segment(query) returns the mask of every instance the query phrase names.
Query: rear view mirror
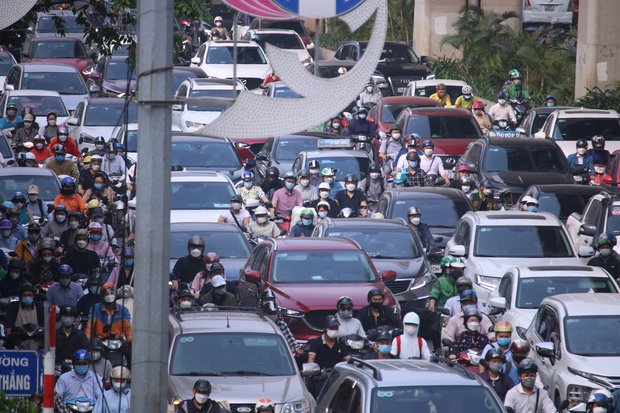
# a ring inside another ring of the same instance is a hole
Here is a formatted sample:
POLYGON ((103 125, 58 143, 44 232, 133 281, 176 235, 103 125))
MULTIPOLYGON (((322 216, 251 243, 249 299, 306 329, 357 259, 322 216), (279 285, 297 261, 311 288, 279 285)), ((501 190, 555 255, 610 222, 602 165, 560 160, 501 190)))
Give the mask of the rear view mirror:
POLYGON ((10 84, 6 84, 4 87, 5 91, 13 91, 14 89, 14 85, 10 84))
POLYGON ((252 169, 256 167, 257 163, 256 164, 256 160, 252 159, 247 159, 244 166, 246 170, 252 169))
POLYGON ((554 343, 550 342, 541 342, 543 343, 536 344, 535 347, 537 354, 541 357, 550 358, 554 358, 555 356, 555 352, 554 343))
POLYGON ((584 245, 579 247, 579 252, 578 254, 580 258, 588 258, 594 256, 595 252, 593 247, 584 245))
POLYGON ((451 247, 448 254, 454 257, 461 257, 465 256, 466 252, 465 246, 461 245, 455 245, 451 247))
POLYGON ((428 56, 420 56, 420 63, 424 64, 429 62, 427 61, 429 61, 428 56))
POLYGON ((571 171, 573 175, 581 175, 586 173, 587 171, 586 167, 583 165, 574 164, 571 168, 571 171))
POLYGON ((190 61, 192 64, 199 65, 201 63, 199 58, 195 57, 193 59, 192 57, 190 61))
POLYGON ((595 234, 597 229, 596 225, 592 224, 583 224, 579 227, 578 232, 578 234, 581 235, 590 236, 594 236, 595 234))
MULTIPOLYGON (((442 257, 444 253, 443 249, 438 247, 433 247, 429 249, 427 256, 431 259, 435 259, 440 260, 442 257)), ((439 240, 435 239, 436 242, 441 242, 441 240, 439 240)))
POLYGON ((98 85, 94 84, 92 84, 91 86, 90 84, 89 91, 91 93, 99 93, 100 91, 100 87, 98 85))
POLYGON ((257 271, 250 271, 246 273, 246 279, 251 282, 260 282, 261 278, 260 273, 257 271))
POLYGON ((382 277, 383 281, 386 281, 396 279, 397 275, 396 271, 386 270, 382 272, 382 277))
POLYGON ((66 123, 67 125, 72 126, 77 126, 78 124, 78 120, 75 118, 71 118, 66 121, 66 123))
POLYGON ((316 363, 303 363, 302 372, 302 376, 315 376, 320 374, 321 370, 318 364, 316 363))
POLYGON ((505 309, 507 305, 506 298, 504 297, 492 297, 494 298, 490 298, 490 305, 495 308, 500 309, 505 309))
POLYGON ((172 110, 175 111, 182 111, 183 109, 183 105, 181 104, 173 104, 172 106, 172 110))
POLYGON ((523 135, 526 135, 526 130, 524 128, 520 127, 516 128, 515 130, 518 132, 523 135))
POLYGON ((515 330, 520 338, 524 340, 527 340, 526 335, 526 329, 520 326, 517 326, 515 329, 515 330))

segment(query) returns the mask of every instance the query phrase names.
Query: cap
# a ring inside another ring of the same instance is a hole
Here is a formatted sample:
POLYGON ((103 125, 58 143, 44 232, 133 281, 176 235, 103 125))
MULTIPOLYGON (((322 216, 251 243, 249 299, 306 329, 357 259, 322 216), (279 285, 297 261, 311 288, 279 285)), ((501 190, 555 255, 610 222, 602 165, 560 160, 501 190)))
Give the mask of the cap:
POLYGON ((226 285, 226 282, 224 278, 220 275, 217 275, 213 277, 211 281, 211 284, 213 288, 217 288, 226 285))
POLYGON ((470 170, 468 166, 466 165, 461 165, 458 169, 459 173, 461 171, 467 171, 469 172, 470 170))
POLYGON ((27 190, 27 193, 30 194, 39 194, 39 190, 38 186, 34 185, 30 185, 27 190))
POLYGON ((506 99, 506 95, 505 92, 502 91, 498 93, 497 98, 498 99, 506 99))

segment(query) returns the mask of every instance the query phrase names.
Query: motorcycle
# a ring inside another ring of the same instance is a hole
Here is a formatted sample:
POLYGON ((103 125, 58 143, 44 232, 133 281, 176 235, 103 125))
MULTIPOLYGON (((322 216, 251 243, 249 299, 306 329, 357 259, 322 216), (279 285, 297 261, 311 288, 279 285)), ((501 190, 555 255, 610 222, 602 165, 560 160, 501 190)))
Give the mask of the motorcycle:
POLYGON ((529 99, 525 98, 520 99, 516 98, 512 98, 509 102, 515 113, 517 120, 517 125, 521 124, 522 120, 526 117, 530 109, 529 105, 530 101, 529 99))
POLYGON ((357 334, 350 334, 348 335, 339 337, 341 344, 349 348, 349 354, 353 357, 363 358, 371 349, 371 343, 368 339, 357 334))
POLYGON ((590 178, 589 184, 593 186, 601 186, 603 182, 603 177, 605 173, 606 166, 601 164, 596 164, 595 166, 594 164, 594 169, 595 175, 590 178))
POLYGON ((514 124, 508 120, 504 119, 499 119, 492 122, 492 129, 495 131, 510 131, 514 130, 514 124))
POLYGON ((21 326, 13 328, 13 329, 6 342, 7 349, 8 348, 23 350, 38 350, 43 348, 45 331, 44 328, 32 323, 28 323, 21 326))
MULTIPOLYGON (((471 348, 461 352, 457 355, 456 362, 469 370, 473 373, 478 373, 479 371, 478 365, 480 364, 482 358, 481 355, 482 349, 476 348, 471 348)), ((444 338, 442 341, 444 347, 443 351, 447 358, 448 353, 448 349, 453 347, 453 343, 451 339, 444 338)))
POLYGON ((73 399, 67 400, 65 403, 66 407, 72 412, 90 412, 94 410, 96 402, 90 398, 84 397, 81 397, 73 399))
POLYGON ((274 221, 282 231, 282 235, 287 235, 290 231, 291 223, 292 211, 288 210, 286 211, 276 211, 274 221))
POLYGON ((107 337, 101 340, 104 348, 102 356, 106 359, 111 363, 113 367, 120 366, 128 366, 128 360, 125 354, 129 349, 129 342, 122 338, 117 338, 115 334, 112 334, 107 337))

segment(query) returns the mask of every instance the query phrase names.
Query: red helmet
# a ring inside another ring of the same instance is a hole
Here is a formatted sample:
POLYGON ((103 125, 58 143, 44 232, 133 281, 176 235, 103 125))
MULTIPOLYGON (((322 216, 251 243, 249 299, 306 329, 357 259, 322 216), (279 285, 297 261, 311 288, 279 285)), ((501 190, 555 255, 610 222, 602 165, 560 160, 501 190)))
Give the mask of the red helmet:
POLYGON ((446 88, 446 85, 444 83, 441 83, 437 84, 436 88, 439 92, 439 90, 444 90, 445 92, 446 88))
POLYGON ((69 134, 68 128, 64 125, 60 125, 58 128, 57 133, 60 134, 69 134))
POLYGON ((483 106, 482 102, 476 100, 473 104, 473 109, 482 109, 483 107, 483 106))
POLYGON ((521 339, 517 339, 512 342, 510 349, 514 359, 518 363, 521 361, 516 359, 523 359, 527 357, 530 351, 530 344, 525 340, 521 339))

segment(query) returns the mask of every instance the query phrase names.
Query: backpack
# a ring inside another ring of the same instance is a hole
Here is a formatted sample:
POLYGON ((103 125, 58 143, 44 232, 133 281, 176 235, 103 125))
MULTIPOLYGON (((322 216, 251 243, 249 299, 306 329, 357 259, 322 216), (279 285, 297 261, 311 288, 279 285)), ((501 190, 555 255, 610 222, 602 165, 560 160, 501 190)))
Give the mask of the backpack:
MULTIPOLYGON (((400 355, 401 351, 401 336, 397 336, 396 338, 398 355, 400 355)), ((421 337, 417 336, 418 341, 420 356, 421 359, 422 357, 422 346, 423 346, 421 337)))

